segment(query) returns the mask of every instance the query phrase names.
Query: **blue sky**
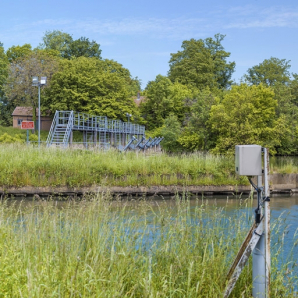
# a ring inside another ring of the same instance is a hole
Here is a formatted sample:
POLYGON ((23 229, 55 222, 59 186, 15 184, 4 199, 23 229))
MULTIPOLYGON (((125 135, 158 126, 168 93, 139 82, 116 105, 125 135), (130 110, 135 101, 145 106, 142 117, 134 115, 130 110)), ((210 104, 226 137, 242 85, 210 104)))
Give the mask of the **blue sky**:
POLYGON ((142 88, 159 74, 166 75, 169 68, 170 53, 174 53, 181 49, 182 41, 192 38, 199 39, 213 36, 217 33, 225 34, 224 46, 227 52, 231 52, 230 61, 236 61, 236 70, 232 78, 238 83, 247 69, 270 57, 291 60, 291 72, 298 73, 298 2, 293 0, 279 1, 274 0, 252 1, 230 1, 214 0, 204 1, 196 0, 172 1, 164 0, 139 1, 133 0, 120 1, 106 0, 73 0, 47 1, 17 0, 13 1, 2 0, 0 12, 0 39, 6 49, 13 45, 22 45, 29 42, 34 48, 42 41, 42 37, 47 30, 59 30, 69 33, 75 38, 83 36, 95 41, 101 45, 103 58, 114 59, 130 70, 133 77, 138 76, 142 81, 142 88))

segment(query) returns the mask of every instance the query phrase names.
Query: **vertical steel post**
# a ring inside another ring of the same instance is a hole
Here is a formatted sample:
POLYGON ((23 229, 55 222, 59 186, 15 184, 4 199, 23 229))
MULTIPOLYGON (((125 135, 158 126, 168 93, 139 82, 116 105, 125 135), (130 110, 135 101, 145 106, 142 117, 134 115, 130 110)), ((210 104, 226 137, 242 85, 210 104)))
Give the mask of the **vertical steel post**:
POLYGON ((268 149, 264 147, 264 196, 265 194, 264 203, 264 213, 265 225, 264 229, 265 237, 265 247, 266 251, 265 255, 266 265, 266 297, 270 298, 270 274, 271 268, 270 241, 270 199, 269 178, 269 156, 268 149))
MULTIPOLYGON (((265 235, 263 232, 253 252, 253 298, 266 298, 266 276, 265 253, 265 235)), ((258 190, 257 195, 257 202, 258 206, 257 209, 260 213, 260 218, 262 215, 262 210, 261 206, 262 198, 262 194, 261 190, 262 184, 262 176, 257 176, 257 186, 258 190)))
POLYGON ((40 148, 40 83, 38 83, 38 145, 40 148))

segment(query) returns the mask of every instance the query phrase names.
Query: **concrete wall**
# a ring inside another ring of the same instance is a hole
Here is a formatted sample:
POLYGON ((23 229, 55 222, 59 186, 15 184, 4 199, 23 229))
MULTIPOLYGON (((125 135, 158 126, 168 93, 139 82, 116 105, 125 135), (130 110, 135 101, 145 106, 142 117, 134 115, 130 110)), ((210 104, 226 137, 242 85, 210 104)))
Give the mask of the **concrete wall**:
MULTIPOLYGON (((56 194, 73 196, 91 193, 106 192, 116 195, 124 195, 141 196, 146 195, 150 196, 155 195, 164 195, 162 196, 174 195, 177 193, 189 193, 195 195, 214 195, 219 194, 232 195, 242 193, 249 193, 251 190, 251 186, 240 186, 242 185, 234 186, 230 185, 216 186, 195 186, 197 185, 189 186, 179 186, 175 185, 169 186, 154 186, 124 187, 104 187, 95 185, 90 187, 69 187, 65 186, 57 187, 35 187, 27 186, 18 188, 16 187, 6 187, 0 186, 0 195, 11 194, 9 195, 22 196, 27 195, 31 196, 35 194, 47 196, 48 195, 56 194)), ((298 174, 274 174, 269 176, 271 193, 298 193, 298 174)))

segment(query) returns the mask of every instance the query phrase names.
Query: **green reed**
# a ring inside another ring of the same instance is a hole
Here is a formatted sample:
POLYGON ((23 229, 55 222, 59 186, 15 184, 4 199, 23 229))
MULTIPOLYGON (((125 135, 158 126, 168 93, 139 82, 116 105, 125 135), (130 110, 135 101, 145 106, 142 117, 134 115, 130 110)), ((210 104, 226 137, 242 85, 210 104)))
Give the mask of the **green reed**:
POLYGON ((68 149, 64 150, 51 148, 39 148, 23 145, 13 144, 9 145, 0 145, 0 186, 89 186, 93 185, 114 186, 140 186, 163 185, 230 185, 249 184, 245 178, 236 176, 234 172, 234 157, 221 156, 199 153, 175 156, 160 153, 160 154, 136 152, 126 152, 122 153, 115 150, 105 151, 98 151, 74 149, 68 149))
MULTIPOLYGON (((109 195, 99 194, 79 202, 65 202, 43 201, 30 203, 2 201, 0 207, 0 297, 7 297, 174 297, 221 297, 226 281, 225 277, 231 263, 252 221, 250 215, 244 212, 234 215, 228 215, 224 209, 209 206, 208 201, 197 200, 195 205, 185 198, 173 200, 171 206, 164 206, 162 202, 156 203, 144 202, 117 202, 109 200, 109 195)), ((293 288, 296 280, 287 278, 288 265, 277 271, 277 263, 273 261, 272 286, 272 297, 294 297, 293 288)), ((251 297, 251 264, 247 264, 233 292, 231 297, 251 297)), ((273 254, 273 259, 277 258, 281 245, 279 241, 273 254)))

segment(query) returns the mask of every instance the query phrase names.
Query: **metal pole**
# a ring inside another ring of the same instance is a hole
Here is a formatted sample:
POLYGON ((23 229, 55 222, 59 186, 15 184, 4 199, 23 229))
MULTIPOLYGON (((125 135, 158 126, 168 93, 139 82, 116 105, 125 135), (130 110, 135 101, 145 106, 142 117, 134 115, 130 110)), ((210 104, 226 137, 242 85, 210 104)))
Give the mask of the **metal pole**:
POLYGON ((38 85, 38 145, 40 148, 40 82, 38 85))
MULTIPOLYGON (((253 252, 253 289, 252 293, 254 298, 266 298, 266 280, 265 275, 266 277, 265 254, 265 236, 263 232, 253 252)), ((262 185, 262 176, 257 176, 257 186, 258 190, 257 195, 258 206, 256 210, 256 221, 258 221, 257 217, 262 217, 262 210, 261 206, 262 198, 262 193, 261 189, 262 185)))
POLYGON ((270 241, 270 199, 269 178, 269 157, 268 150, 267 148, 263 148, 264 152, 264 192, 265 196, 264 201, 264 213, 265 225, 264 229, 265 235, 265 247, 266 251, 265 255, 266 265, 266 297, 270 297, 270 274, 271 268, 270 241))

